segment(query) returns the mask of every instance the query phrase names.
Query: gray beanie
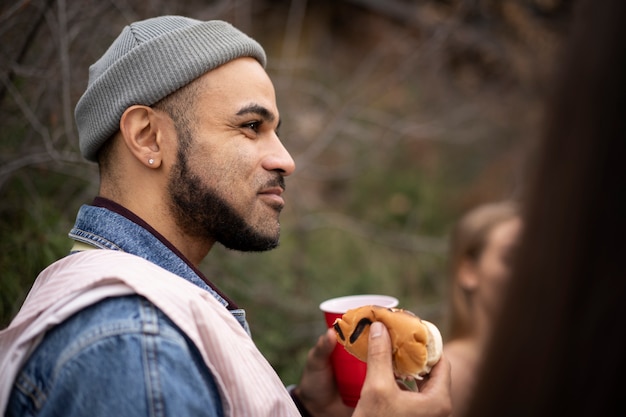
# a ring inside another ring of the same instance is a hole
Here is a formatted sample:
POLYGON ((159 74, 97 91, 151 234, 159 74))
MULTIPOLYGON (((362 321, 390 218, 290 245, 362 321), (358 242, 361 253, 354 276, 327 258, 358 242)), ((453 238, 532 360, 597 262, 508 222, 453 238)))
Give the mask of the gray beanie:
POLYGON ((90 66, 88 87, 75 108, 75 116, 78 129, 80 151, 86 159, 95 162, 98 150, 119 128, 119 122, 124 111, 129 107, 137 104, 151 106, 205 73, 239 57, 253 57, 266 67, 266 56, 264 50, 257 42, 228 23, 216 20, 204 22, 180 16, 163 16, 133 23, 125 27, 119 36, 100 59, 90 66))

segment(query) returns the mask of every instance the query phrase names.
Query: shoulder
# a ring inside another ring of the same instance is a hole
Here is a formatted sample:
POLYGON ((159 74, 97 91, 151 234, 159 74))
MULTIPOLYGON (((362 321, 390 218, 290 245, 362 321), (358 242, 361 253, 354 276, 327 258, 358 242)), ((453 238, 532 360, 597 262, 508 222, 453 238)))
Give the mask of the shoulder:
POLYGON ((472 371, 477 365, 480 353, 480 351, 476 343, 469 339, 458 339, 446 343, 443 347, 443 351, 446 357, 450 362, 452 369, 452 375, 463 373, 464 375, 468 371, 472 371))
POLYGON ((173 322, 145 298, 137 295, 132 295, 103 300, 77 313, 48 332, 19 375, 13 392, 26 390, 28 398, 45 398, 44 402, 29 405, 55 408, 64 403, 78 409, 69 415, 145 415, 146 407, 192 407, 201 406, 221 412, 221 406, 217 389, 213 377, 195 347, 173 322), (206 396, 190 395, 203 386, 206 396), (88 403, 89 409, 81 410, 88 403))
POLYGON ((443 345, 443 349, 445 353, 448 358, 453 357, 468 357, 473 356, 473 352, 476 350, 475 343, 471 339, 467 338, 460 338, 448 341, 443 345))
POLYGON ((451 369, 451 391, 454 415, 459 415, 459 412, 464 409, 468 401, 475 382, 477 367, 477 360, 479 353, 475 344, 472 340, 462 339, 458 339, 447 342, 444 346, 444 354, 450 363, 451 369))

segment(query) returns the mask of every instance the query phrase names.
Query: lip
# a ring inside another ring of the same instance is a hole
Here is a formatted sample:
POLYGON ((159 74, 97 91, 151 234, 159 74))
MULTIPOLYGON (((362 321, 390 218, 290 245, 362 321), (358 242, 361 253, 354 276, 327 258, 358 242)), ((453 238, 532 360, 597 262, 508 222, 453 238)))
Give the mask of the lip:
POLYGON ((263 199, 269 202, 272 206, 276 206, 283 207, 285 203, 282 197, 282 193, 285 191, 280 187, 272 187, 268 188, 262 190, 258 193, 263 199))

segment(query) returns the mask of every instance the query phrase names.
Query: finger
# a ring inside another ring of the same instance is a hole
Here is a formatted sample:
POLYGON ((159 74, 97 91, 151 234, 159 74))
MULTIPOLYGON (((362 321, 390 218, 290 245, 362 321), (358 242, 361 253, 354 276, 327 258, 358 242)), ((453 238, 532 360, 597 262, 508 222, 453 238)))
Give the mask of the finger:
POLYGON ((430 373, 420 386, 420 390, 423 392, 427 392, 431 389, 439 389, 440 386, 448 387, 450 386, 451 372, 451 367, 449 361, 443 355, 438 362, 433 367, 430 373))
POLYGON ((321 368, 328 366, 329 358, 337 342, 334 330, 330 327, 326 332, 319 337, 315 346, 309 352, 309 365, 316 368, 323 367, 321 368))
POLYGON ((372 378, 376 380, 383 380, 394 379, 392 364, 392 357, 391 344, 389 334, 385 326, 380 322, 373 322, 370 327, 370 331, 368 345, 368 355, 366 379, 372 378))

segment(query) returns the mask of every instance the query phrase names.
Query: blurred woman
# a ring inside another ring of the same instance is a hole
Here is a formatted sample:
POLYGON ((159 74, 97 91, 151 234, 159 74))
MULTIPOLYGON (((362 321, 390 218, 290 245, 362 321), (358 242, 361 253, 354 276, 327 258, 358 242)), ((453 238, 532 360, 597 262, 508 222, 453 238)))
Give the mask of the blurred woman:
POLYGON ((554 80, 555 94, 549 103, 543 139, 525 200, 524 231, 516 257, 511 280, 479 373, 475 392, 465 417, 531 416, 535 417, 562 416, 626 416, 623 385, 626 368, 626 286, 624 259, 626 251, 626 172, 624 168, 626 151, 626 2, 622 0, 581 0, 576 2, 575 16, 562 65, 554 80))
POLYGON ((476 372, 485 343, 491 331, 493 319, 497 313, 504 287, 508 281, 513 251, 520 233, 521 221, 516 203, 510 201, 502 201, 478 206, 466 213, 456 224, 450 239, 450 269, 448 326, 444 351, 451 364, 452 380, 452 402, 454 414, 459 415, 465 408, 473 387, 476 372))

